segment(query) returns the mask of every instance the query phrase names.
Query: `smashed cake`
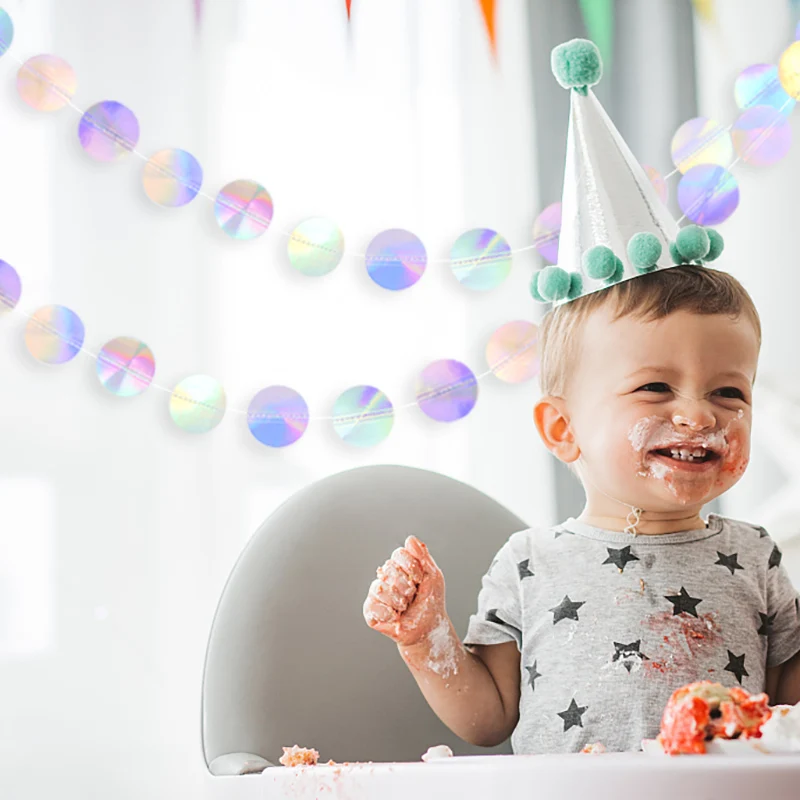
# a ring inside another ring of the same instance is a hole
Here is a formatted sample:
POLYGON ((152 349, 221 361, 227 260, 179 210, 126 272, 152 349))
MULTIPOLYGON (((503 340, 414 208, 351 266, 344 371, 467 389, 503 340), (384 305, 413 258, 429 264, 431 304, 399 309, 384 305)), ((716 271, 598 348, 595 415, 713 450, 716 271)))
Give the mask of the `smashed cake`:
POLYGON ((279 760, 280 764, 287 767, 308 766, 313 766, 317 764, 319 759, 319 753, 314 749, 304 748, 294 745, 291 747, 283 747, 283 754, 279 760))
POLYGON ((679 688, 670 697, 663 715, 660 734, 657 739, 666 754, 705 754, 706 742, 716 739, 759 738, 761 734, 761 725, 769 719, 772 713, 765 693, 754 695, 739 687, 727 688, 718 683, 702 681, 679 688))

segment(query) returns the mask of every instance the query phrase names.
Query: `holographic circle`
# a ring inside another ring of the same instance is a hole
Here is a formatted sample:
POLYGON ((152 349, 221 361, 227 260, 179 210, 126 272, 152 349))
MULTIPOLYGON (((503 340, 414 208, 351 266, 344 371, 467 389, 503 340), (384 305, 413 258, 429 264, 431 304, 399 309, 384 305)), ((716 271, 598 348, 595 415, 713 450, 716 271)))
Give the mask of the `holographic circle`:
POLYGON ((25 344, 32 356, 43 363, 52 364, 60 364, 68 362, 80 352, 84 342, 85 332, 84 326, 77 314, 68 308, 57 305, 50 305, 38 309, 28 320, 24 334, 25 344))
POLYGON ((734 154, 730 133, 716 121, 702 117, 689 120, 679 127, 672 139, 671 150, 673 162, 680 172, 685 173, 697 164, 714 164, 727 167, 733 160, 734 154))
POLYGON ((323 218, 310 218, 298 224, 289 237, 288 246, 288 255, 291 265, 300 272, 310 277, 319 277, 327 274, 337 267, 341 260, 344 250, 344 237, 338 226, 330 220, 323 218))
POLYGON ((104 101, 90 107, 83 115, 79 123, 78 134, 81 145, 87 154, 96 160, 104 162, 112 162, 129 153, 136 147, 140 134, 138 120, 131 110, 122 104, 115 101, 104 101))
POLYGON ((778 66, 778 75, 780 83, 782 87, 790 97, 796 99, 800 98, 800 42, 796 41, 782 53, 778 66))
POLYGON ((464 418, 474 407, 477 400, 478 386, 476 377, 467 366, 457 360, 439 360, 428 365, 419 376, 417 383, 417 402, 421 410, 432 419, 443 422, 449 422, 464 418))
POLYGON ((796 103, 782 88, 778 75, 778 66, 769 64, 754 64, 743 70, 736 79, 734 87, 734 97, 739 108, 743 110, 755 106, 771 106, 785 115, 790 115, 796 103))
POLYGON ((167 149, 158 152, 145 163, 143 174, 143 183, 145 192, 152 201, 165 207, 177 207, 185 205, 196 197, 202 184, 203 173, 200 164, 190 153, 179 149, 167 149))
POLYGON ((792 136, 791 125, 783 114, 771 106, 753 106, 742 113, 734 125, 731 132, 734 146, 739 157, 747 163, 757 166, 766 166, 776 163, 786 156, 791 146, 792 136))
POLYGON ((487 343, 486 358, 489 367, 500 380, 509 383, 522 383, 533 379, 539 373, 538 338, 538 329, 536 325, 527 321, 521 320, 504 324, 494 332, 487 343))
POLYGON ((382 287, 391 290, 403 290, 415 284, 421 277, 426 267, 427 257, 424 246, 418 237, 405 229, 391 229, 379 233, 368 246, 365 260, 368 272, 373 281, 382 287))
POLYGON ((712 164, 701 164, 690 169, 680 180, 677 191, 679 206, 686 217, 693 222, 703 225, 717 225, 729 218, 739 204, 739 189, 737 181, 729 171, 720 166, 712 164))
POLYGON ((96 367, 98 378, 105 388, 118 397, 131 397, 142 393, 150 384, 155 372, 155 364, 153 354, 148 346, 139 340, 129 337, 118 337, 108 342, 101 350, 97 357, 96 367))
POLYGON ((193 375, 182 380, 172 391, 169 406, 170 415, 177 426, 190 433, 206 433, 216 427, 223 418, 226 407, 226 397, 224 389, 216 379, 205 375, 193 375))
POLYGON ((658 170, 650 166, 644 165, 642 166, 650 182, 656 190, 657 193, 662 202, 666 203, 668 199, 668 189, 666 181, 658 170))
POLYGON ((496 232, 490 229, 473 229, 461 235, 452 246, 450 255, 452 272, 462 285, 477 291, 486 291, 496 288, 509 276, 512 264, 511 249, 507 241, 496 232))
POLYGON ((261 236, 268 228, 273 216, 273 201, 266 189, 255 181, 240 179, 229 183, 220 190, 215 203, 214 212, 218 223, 224 232, 233 238, 241 240, 248 240, 261 236))
POLYGON ((555 202, 546 207, 535 220, 533 227, 533 243, 536 249, 545 260, 551 264, 556 264, 558 260, 558 254, 559 240, 562 221, 562 202, 555 202))
POLYGON ((364 385, 353 387, 342 393, 335 402, 333 412, 333 426, 338 435, 346 442, 355 446, 368 447, 375 445, 387 438, 394 424, 394 410, 392 404, 385 394, 376 388, 364 385))
POLYGON ((0 312, 13 310, 19 301, 21 294, 21 281, 17 272, 11 265, 0 259, 0 312))
POLYGON ((257 440, 270 447, 282 447, 290 445, 297 441, 306 431, 309 421, 308 407, 302 396, 290 388, 283 386, 271 386, 260 391, 253 397, 248 408, 247 421, 250 431, 257 440))
POLYGON ((69 104, 76 90, 77 83, 74 71, 68 63, 59 57, 43 54, 29 59, 21 66, 17 74, 17 90, 22 100, 34 109, 47 112, 58 110, 69 104))
POLYGON ((4 55, 9 48, 13 40, 14 28, 11 18, 5 10, 0 9, 0 56, 4 55))

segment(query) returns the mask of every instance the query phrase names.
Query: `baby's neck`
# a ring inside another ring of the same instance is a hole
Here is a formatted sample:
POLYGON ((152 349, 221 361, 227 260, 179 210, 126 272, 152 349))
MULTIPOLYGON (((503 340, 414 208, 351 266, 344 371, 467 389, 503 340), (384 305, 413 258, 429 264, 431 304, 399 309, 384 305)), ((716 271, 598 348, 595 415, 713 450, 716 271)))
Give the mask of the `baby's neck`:
MULTIPOLYGON (((683 513, 672 516, 665 514, 649 514, 644 511, 636 527, 636 534, 641 535, 660 535, 689 530, 702 529, 707 525, 697 512, 690 514, 683 513)), ((591 513, 587 508, 578 517, 579 521, 591 526, 613 531, 624 531, 629 525, 627 519, 615 516, 606 516, 596 513, 591 513)))

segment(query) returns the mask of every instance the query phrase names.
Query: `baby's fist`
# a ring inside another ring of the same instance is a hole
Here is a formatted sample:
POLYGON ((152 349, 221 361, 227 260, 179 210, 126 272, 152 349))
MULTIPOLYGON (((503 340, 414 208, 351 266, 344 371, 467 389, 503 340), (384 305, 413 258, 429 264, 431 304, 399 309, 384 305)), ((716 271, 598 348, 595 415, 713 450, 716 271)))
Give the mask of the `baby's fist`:
POLYGON ((389 560, 377 570, 377 578, 372 584, 363 608, 364 617, 369 625, 403 646, 415 644, 430 632, 445 613, 444 580, 443 575, 423 543, 413 536, 407 539, 404 547, 396 549, 389 560))

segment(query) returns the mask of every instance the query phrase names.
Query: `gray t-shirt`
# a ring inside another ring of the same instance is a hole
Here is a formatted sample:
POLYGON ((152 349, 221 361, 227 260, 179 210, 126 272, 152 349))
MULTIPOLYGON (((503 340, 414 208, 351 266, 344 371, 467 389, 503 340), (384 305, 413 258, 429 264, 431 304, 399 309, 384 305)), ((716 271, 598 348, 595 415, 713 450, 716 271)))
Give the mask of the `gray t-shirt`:
POLYGON ((765 668, 782 664, 800 650, 800 600, 781 562, 781 551, 763 528, 711 514, 704 529, 660 535, 635 535, 596 528, 572 518, 553 528, 531 529, 514 534, 500 550, 483 579, 477 613, 471 617, 465 644, 489 645, 515 641, 521 652, 520 720, 511 738, 515 753, 558 753, 579 751, 588 743, 601 742, 611 751, 639 750, 642 739, 657 736, 665 704, 675 688, 700 679, 731 686, 739 685, 754 693, 765 690, 765 668))

